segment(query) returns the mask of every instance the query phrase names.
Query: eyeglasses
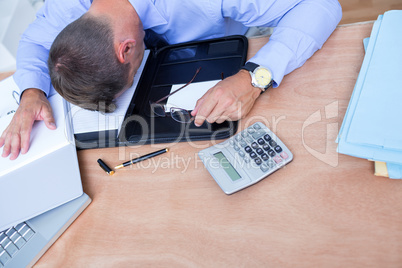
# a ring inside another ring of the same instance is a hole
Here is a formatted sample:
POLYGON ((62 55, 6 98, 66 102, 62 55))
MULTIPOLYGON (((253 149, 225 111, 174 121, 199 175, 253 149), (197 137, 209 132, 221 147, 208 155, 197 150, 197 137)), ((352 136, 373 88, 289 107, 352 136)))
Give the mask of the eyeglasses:
POLYGON ((155 102, 150 102, 150 106, 153 113, 158 116, 163 117, 169 116, 176 121, 180 123, 188 123, 192 121, 193 119, 188 110, 176 107, 172 107, 169 109, 169 113, 170 114, 166 113, 166 105, 160 104, 160 102, 166 99, 177 92, 191 84, 201 69, 201 67, 199 67, 190 81, 181 87, 177 89, 169 94, 163 97, 155 102))

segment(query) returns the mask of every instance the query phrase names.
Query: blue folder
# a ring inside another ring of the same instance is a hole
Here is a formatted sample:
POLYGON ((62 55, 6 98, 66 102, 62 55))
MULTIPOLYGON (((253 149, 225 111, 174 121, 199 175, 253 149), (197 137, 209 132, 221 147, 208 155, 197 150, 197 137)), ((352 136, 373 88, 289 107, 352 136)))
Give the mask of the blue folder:
POLYGON ((402 179, 402 165, 390 163, 386 163, 388 174, 389 178, 394 179, 402 179))
POLYGON ((361 69, 337 140, 338 144, 338 152, 367 159, 386 162, 393 166, 402 164, 402 53, 402 11, 388 11, 384 15, 380 15, 374 24, 361 69))

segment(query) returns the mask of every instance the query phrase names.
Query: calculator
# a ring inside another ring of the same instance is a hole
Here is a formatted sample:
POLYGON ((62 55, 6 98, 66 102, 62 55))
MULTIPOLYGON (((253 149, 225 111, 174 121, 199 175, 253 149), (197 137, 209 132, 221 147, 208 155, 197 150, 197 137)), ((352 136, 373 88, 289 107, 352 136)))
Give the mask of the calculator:
POLYGON ((198 154, 204 165, 223 191, 227 194, 231 194, 256 183, 287 164, 292 161, 293 155, 285 145, 267 126, 260 122, 257 122, 223 142, 200 151, 198 154))

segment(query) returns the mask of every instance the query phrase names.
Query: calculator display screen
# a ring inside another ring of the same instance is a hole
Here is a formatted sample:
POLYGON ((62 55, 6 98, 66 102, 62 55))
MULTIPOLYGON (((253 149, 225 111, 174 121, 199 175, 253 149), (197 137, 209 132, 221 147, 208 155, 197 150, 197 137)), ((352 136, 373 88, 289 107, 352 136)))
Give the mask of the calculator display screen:
POLYGON ((227 174, 228 174, 232 181, 235 181, 241 178, 241 177, 228 160, 222 152, 219 152, 214 154, 214 156, 218 159, 220 164, 227 174))

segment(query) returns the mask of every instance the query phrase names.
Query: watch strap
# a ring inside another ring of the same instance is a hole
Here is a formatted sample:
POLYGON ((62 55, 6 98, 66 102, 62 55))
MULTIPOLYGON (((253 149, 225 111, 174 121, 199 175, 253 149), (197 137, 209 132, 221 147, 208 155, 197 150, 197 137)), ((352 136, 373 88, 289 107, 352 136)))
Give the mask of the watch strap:
POLYGON ((263 92, 264 92, 273 85, 274 80, 272 78, 270 82, 262 91, 263 92))
POLYGON ((248 70, 246 71, 253 72, 258 66, 259 68, 259 65, 252 62, 248 62, 241 68, 246 70, 248 70))

